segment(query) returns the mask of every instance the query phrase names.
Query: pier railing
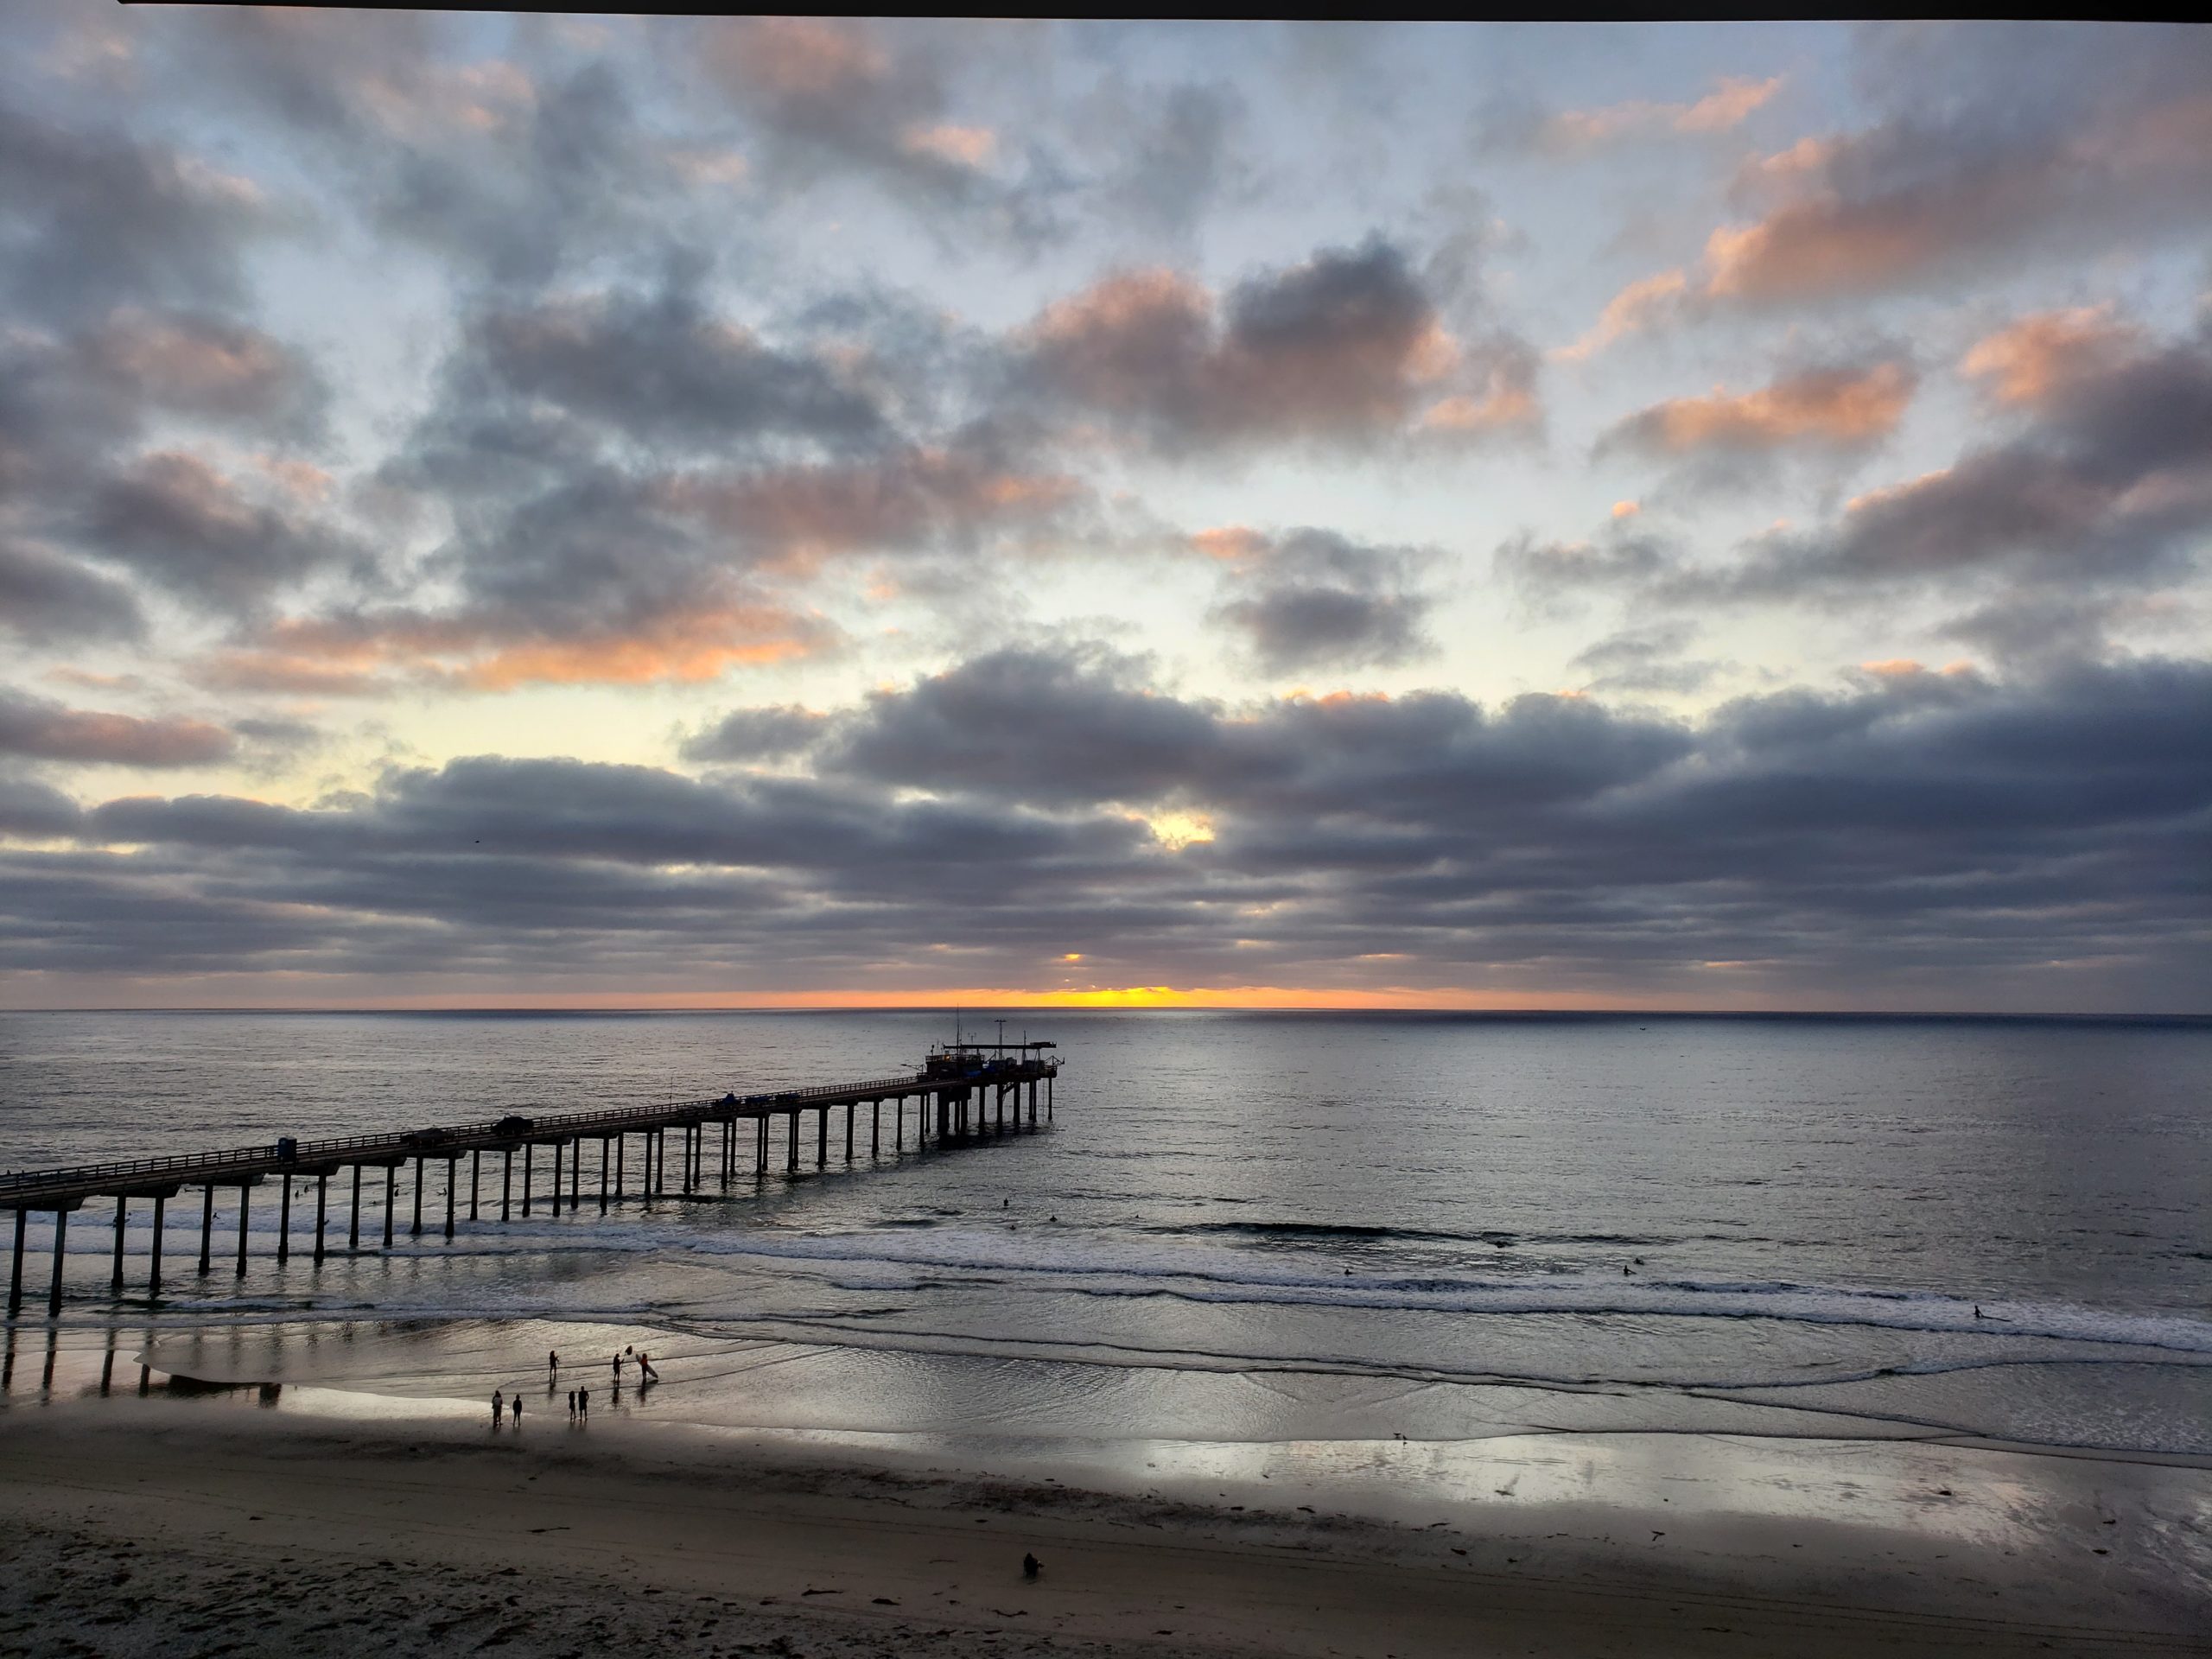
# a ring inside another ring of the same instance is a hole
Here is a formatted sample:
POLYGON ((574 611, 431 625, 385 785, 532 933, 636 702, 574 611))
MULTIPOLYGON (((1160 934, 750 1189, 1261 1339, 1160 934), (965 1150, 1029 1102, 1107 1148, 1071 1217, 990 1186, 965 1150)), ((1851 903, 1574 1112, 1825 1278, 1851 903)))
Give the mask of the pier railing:
MULTIPOLYGON (((907 1076, 758 1092, 734 1098, 728 1096, 647 1106, 530 1116, 528 1128, 506 1129, 502 1120, 457 1125, 429 1126, 415 1130, 295 1141, 288 1157, 277 1143, 203 1153, 0 1173, 0 1192, 18 1194, 47 1187, 67 1188, 175 1174, 184 1179, 236 1168, 266 1168, 271 1165, 310 1165, 328 1160, 437 1154, 456 1144, 466 1147, 565 1137, 619 1125, 633 1131, 671 1126, 689 1119, 728 1113, 749 1116, 822 1100, 907 1091, 950 1080, 907 1076)), ((988 1081, 988 1072, 974 1080, 988 1081)))

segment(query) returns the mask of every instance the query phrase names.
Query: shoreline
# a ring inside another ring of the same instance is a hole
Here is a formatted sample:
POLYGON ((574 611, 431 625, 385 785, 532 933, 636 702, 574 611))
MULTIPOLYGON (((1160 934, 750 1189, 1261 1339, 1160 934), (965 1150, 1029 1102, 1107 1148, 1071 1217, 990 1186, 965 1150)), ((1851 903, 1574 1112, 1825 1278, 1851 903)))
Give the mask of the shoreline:
MULTIPOLYGON (((214 1573, 298 1607, 371 1611, 311 1634, 285 1613, 283 1639, 331 1651, 393 1651, 378 1631, 410 1608, 465 1621, 509 1567, 533 1586, 497 1647, 518 1654, 569 1652, 577 1622, 612 1617, 622 1630, 711 1595, 718 1635, 803 1654, 975 1650, 1128 1652, 1647 1654, 1902 1651, 1980 1653, 2052 1643, 2066 1652, 2212 1653, 2212 1478, 2204 1467, 1906 1440, 1739 1443, 1733 1437, 1662 1433, 1529 1435, 1463 1442, 1112 1443, 732 1428, 610 1416, 579 1430, 533 1398, 520 1431, 487 1429, 481 1405, 292 1385, 138 1395, 134 1382, 109 1396, 17 1391, 0 1411, 0 1510, 16 1589, 0 1600, 0 1644, 57 1653, 69 1621, 116 1615, 101 1575, 130 1560, 129 1630, 159 1630, 214 1573), (1047 1562, 1033 1583, 1017 1571, 1025 1549, 1047 1562)), ((671 1611, 666 1641, 704 1651, 704 1639, 671 1611)))

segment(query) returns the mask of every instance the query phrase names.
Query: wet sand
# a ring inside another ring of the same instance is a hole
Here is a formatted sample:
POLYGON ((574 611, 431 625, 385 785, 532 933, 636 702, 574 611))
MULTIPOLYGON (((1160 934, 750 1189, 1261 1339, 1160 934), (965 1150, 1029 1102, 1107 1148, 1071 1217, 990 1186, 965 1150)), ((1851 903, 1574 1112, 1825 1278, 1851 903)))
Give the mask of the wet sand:
MULTIPOLYGON (((156 1397, 19 1403, 0 1414, 0 1648, 34 1654, 588 1653, 618 1646, 672 1653, 885 1654, 1722 1655, 2212 1653, 2212 1471, 1961 1450, 1992 1507, 1946 1532, 1872 1521, 1554 1499, 1455 1504, 1427 1526, 1331 1506, 1307 1488, 1268 1492, 1257 1480, 1103 1491, 1033 1468, 995 1474, 842 1448, 611 1422, 579 1432, 532 1404, 520 1433, 446 1415, 346 1422, 331 1414, 262 1410, 156 1397), (2035 1529, 2004 1525, 2005 1492, 2063 1484, 2063 1503, 2040 1494, 2035 1529), (1025 1551, 1045 1563, 1038 1579, 1023 1578, 1025 1551)), ((1864 1448, 1868 1477, 1885 1479, 1879 1448, 1864 1448)))

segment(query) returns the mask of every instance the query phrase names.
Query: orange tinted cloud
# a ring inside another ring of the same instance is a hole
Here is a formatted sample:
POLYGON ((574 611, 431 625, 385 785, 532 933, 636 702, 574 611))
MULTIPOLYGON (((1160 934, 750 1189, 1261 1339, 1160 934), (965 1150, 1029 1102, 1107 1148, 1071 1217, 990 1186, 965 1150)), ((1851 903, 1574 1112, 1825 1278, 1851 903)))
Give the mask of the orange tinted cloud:
POLYGON ((478 691, 506 691, 528 684, 632 684, 704 682, 737 668, 793 659, 820 652, 834 636, 827 622, 768 603, 709 604, 601 633, 559 638, 512 634, 488 619, 406 613, 280 623, 253 646, 223 652, 200 664, 193 677, 200 684, 220 688, 328 696, 379 696, 423 683, 478 691))
POLYGON ((724 54, 733 69, 757 89, 799 99, 823 100, 862 94, 887 79, 891 67, 888 54, 873 35, 855 25, 817 18, 770 16, 746 19, 731 31, 724 54))
POLYGON ((741 539, 760 553, 769 566, 787 571, 808 571, 829 557, 882 547, 918 548, 952 542, 1007 524, 1045 520, 1082 500, 1085 488, 1071 476, 1019 471, 975 455, 939 449, 920 449, 877 461, 804 467, 731 478, 686 478, 670 480, 658 488, 660 505, 741 539))
POLYGON ((1564 151, 1589 149, 1640 133, 1659 130, 1690 135, 1730 130, 1770 101, 1784 84, 1779 76, 1763 80, 1738 78, 1724 78, 1711 92, 1690 103, 1667 103, 1637 100, 1588 110, 1562 111, 1546 119, 1536 136, 1541 148, 1564 151))
POLYGON ((996 134, 989 128, 938 124, 908 128, 900 135, 900 145, 908 154, 929 157, 961 168, 977 169, 987 166, 996 152, 996 134))
POLYGON ((1908 365, 1892 360, 1862 368, 1821 368, 1802 372, 1749 393, 1732 394, 1718 389, 1710 396, 1672 400, 1644 410, 1616 427, 1609 439, 1674 455, 1713 449, 1765 450, 1793 445, 1858 446, 1892 432, 1913 397, 1916 378, 1908 365))
POLYGON ((1074 410, 1110 416, 1157 448, 1179 454, 1196 444, 1294 435, 1357 442, 1420 432, 1486 433, 1536 422, 1533 356, 1508 337, 1464 342, 1448 332, 1407 256, 1379 238, 1355 248, 1325 249, 1299 265, 1258 274, 1219 297, 1189 276, 1165 267, 1123 271, 1045 308, 1020 336, 1032 384, 1074 410))
POLYGON ((1610 301, 1592 328, 1573 344, 1552 353, 1561 360, 1584 360, 1627 334, 1641 332, 1680 309, 1691 291, 1688 273, 1679 269, 1659 273, 1629 283, 1610 301))
POLYGON ((2064 387, 2110 365, 2139 341, 2139 332, 2114 320, 2110 304, 2031 315, 1975 342, 1961 361, 1963 372, 1985 383, 1993 397, 2003 404, 2040 406, 2064 387))

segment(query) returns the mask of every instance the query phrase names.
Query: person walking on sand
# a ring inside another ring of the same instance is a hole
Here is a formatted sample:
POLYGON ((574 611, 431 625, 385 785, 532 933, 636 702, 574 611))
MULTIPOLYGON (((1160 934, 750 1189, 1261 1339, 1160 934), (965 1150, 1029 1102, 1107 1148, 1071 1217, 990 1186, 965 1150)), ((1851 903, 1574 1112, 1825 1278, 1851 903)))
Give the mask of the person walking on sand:
POLYGON ((658 1379, 657 1370, 652 1367, 648 1355, 641 1352, 637 1356, 641 1376, 641 1383, 657 1382, 658 1379))
POLYGON ((495 1428, 499 1426, 503 1419, 505 1411, 505 1402, 503 1390, 496 1389, 492 1400, 493 1425, 495 1428))

